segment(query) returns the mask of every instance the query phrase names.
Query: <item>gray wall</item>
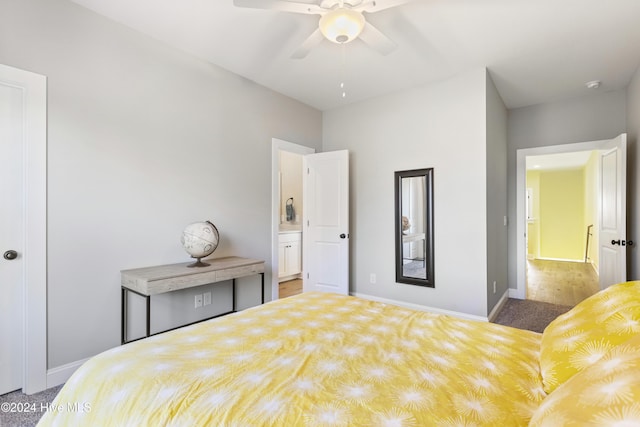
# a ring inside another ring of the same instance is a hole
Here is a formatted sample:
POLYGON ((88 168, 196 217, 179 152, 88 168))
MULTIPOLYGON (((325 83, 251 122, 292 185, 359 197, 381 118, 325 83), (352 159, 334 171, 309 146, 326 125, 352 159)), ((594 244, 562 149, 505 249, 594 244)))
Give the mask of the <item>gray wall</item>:
POLYGON ((628 238, 637 242, 635 246, 628 250, 628 262, 629 280, 640 280, 640 251, 638 248, 640 241, 640 186, 639 181, 640 177, 638 170, 640 167, 640 151, 638 148, 638 140, 640 136, 640 67, 633 77, 627 89, 627 121, 628 143, 628 175, 627 180, 628 192, 627 196, 628 216, 628 227, 627 232, 628 238))
POLYGON ((504 219, 507 213, 507 110, 488 72, 486 79, 487 104, 486 123, 487 165, 486 170, 487 194, 487 310, 491 311, 508 289, 507 270, 507 226, 505 226, 504 219), (493 285, 496 281, 495 292, 493 285))
MULTIPOLYGON (((192 221, 210 219, 218 226, 222 238, 216 256, 235 255, 270 260, 271 198, 271 137, 275 137, 320 149, 323 116, 319 111, 171 48, 64 0, 2 0, 0 4, 0 62, 48 76, 48 368, 80 360, 120 344, 120 270, 189 260, 179 243, 182 228, 192 221)), ((154 329, 210 314, 206 309, 193 309, 193 290, 170 298, 158 297, 154 329)), ((258 279, 246 279, 239 295, 239 306, 244 307, 259 303, 258 279)), ((230 302, 229 286, 213 289, 216 308, 230 302)))
POLYGON ((391 299, 481 316, 487 316, 487 273, 486 146, 486 69, 480 68, 442 82, 324 112, 323 119, 323 150, 349 149, 350 153, 351 237, 351 292, 391 299), (394 242, 394 171, 423 168, 434 167, 435 289, 395 283, 394 242), (377 283, 371 284, 369 278, 372 273, 377 275, 377 283))
MULTIPOLYGON (((484 69, 478 69, 439 83, 322 113, 219 68, 200 61, 63 0, 0 0, 0 62, 48 76, 48 251, 48 366, 52 368, 87 357, 119 344, 119 270, 187 260, 178 240, 182 229, 190 221, 210 219, 220 228, 222 240, 216 255, 239 255, 270 260, 270 145, 272 136, 326 151, 346 148, 351 151, 352 238, 351 291, 483 316, 495 303, 491 280, 497 280, 499 297, 503 288, 501 259, 506 249, 501 245, 502 201, 498 191, 502 178, 498 158, 502 156, 504 109, 484 69), (436 289, 394 283, 393 171, 423 167, 435 167, 436 289), (369 284, 369 273, 377 273, 377 284, 369 284)), ((572 100, 512 110, 508 116, 507 174, 510 248, 515 244, 515 149, 610 138, 628 129, 630 145, 629 166, 630 238, 640 227, 636 165, 640 164, 636 143, 640 128, 640 77, 637 72, 625 98, 625 92, 600 93, 572 100)), ((192 309, 193 293, 212 290, 215 310, 229 303, 229 287, 211 286, 167 298, 157 297, 154 330, 212 313, 192 309)), ((239 297, 241 307, 258 303, 257 283, 248 279, 239 297)), ((509 250, 509 284, 515 288, 515 254, 509 250)), ((630 251, 632 277, 638 277, 637 249, 630 251)), ((140 330, 140 307, 134 304, 136 328, 140 330)))
POLYGON ((509 227, 508 228, 508 243, 509 287, 516 289, 516 151, 520 149, 610 139, 626 131, 626 96, 624 91, 598 92, 591 95, 573 99, 509 110, 508 121, 508 153, 507 162, 509 227))

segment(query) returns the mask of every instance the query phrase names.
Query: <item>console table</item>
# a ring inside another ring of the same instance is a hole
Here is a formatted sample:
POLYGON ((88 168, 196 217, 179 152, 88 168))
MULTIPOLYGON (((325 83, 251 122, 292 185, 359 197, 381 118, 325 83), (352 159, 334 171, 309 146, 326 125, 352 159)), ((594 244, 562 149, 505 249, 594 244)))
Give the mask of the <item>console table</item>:
POLYGON ((121 271, 121 340, 122 344, 145 338, 150 336, 150 330, 151 296, 183 289, 230 280, 232 281, 232 310, 224 313, 184 325, 178 326, 180 327, 236 312, 236 279, 247 276, 261 274, 261 301, 264 305, 264 261, 238 257, 224 257, 226 258, 208 259, 202 260, 211 265, 202 267, 187 267, 191 262, 125 270, 121 271), (127 328, 127 298, 129 291, 146 298, 146 333, 144 337, 128 341, 126 336, 127 328))

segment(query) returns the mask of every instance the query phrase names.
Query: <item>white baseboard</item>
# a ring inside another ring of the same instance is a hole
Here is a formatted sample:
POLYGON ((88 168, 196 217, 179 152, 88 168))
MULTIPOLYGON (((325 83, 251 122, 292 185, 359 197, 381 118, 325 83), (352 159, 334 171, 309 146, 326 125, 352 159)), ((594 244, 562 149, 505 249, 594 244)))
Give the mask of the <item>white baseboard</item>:
POLYGON ((487 322, 489 318, 481 316, 473 315, 465 313, 447 310, 411 303, 374 296, 355 292, 353 292, 349 295, 369 300, 412 309, 425 312, 449 315, 455 317, 471 320, 487 322))
POLYGON ((488 319, 491 322, 495 319, 506 303, 509 297, 511 289, 508 289, 502 296, 498 302, 494 307, 489 314, 488 319))
POLYGON ((524 291, 522 288, 522 290, 510 288, 508 290, 508 296, 509 298, 520 299, 522 300, 525 299, 524 291))
POLYGON ((563 258, 543 257, 538 257, 534 259, 540 260, 559 261, 565 262, 584 263, 584 259, 567 259, 563 258))
POLYGON ((77 369, 89 359, 88 358, 73 362, 54 368, 47 370, 47 375, 46 384, 47 388, 55 387, 66 382, 77 369))

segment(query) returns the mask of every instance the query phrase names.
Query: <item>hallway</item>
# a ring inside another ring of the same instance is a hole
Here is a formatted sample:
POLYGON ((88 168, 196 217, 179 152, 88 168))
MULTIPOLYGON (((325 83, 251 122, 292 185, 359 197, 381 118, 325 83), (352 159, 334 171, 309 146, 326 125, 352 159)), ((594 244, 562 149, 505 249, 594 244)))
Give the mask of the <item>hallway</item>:
POLYGON ((583 300, 599 291, 599 279, 591 264, 576 262, 558 261, 534 259, 535 260, 527 260, 527 299, 573 307, 583 300))

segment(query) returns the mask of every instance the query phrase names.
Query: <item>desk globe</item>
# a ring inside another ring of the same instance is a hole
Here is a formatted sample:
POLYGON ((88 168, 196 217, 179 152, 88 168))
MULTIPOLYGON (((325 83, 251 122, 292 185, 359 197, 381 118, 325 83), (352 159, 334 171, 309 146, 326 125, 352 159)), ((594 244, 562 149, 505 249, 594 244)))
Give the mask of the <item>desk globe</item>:
POLYGON ((217 247, 219 242, 219 234, 217 229, 213 223, 209 221, 191 223, 186 226, 182 233, 181 242, 184 249, 191 257, 196 259, 195 263, 188 265, 188 267, 202 267, 211 265, 201 261, 201 259, 211 255, 217 247))

